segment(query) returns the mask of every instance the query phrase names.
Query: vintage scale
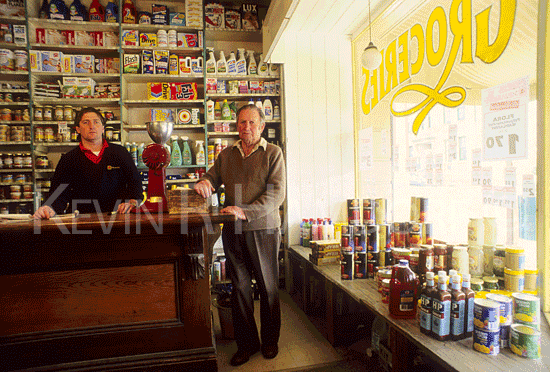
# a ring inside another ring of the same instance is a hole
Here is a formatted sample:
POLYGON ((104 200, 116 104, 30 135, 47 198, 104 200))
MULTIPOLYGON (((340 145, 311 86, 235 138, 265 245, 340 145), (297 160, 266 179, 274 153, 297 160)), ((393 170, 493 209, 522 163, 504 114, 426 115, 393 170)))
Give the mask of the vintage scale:
POLYGON ((168 212, 168 207, 166 193, 166 168, 170 162, 170 153, 165 145, 172 133, 174 123, 164 121, 146 122, 148 134, 154 142, 148 145, 144 150, 142 156, 143 162, 149 167, 148 176, 147 199, 138 209, 141 212, 168 212))

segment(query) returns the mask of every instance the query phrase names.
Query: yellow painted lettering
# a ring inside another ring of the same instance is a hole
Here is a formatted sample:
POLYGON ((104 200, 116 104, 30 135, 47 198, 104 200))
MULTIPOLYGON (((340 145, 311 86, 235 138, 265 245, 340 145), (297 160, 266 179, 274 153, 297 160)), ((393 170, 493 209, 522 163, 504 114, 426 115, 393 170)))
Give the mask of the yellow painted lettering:
POLYGON ((445 53, 447 41, 447 22, 444 10, 439 6, 433 10, 429 17, 426 29, 426 44, 427 46, 426 51, 428 62, 433 66, 439 65, 445 53), (434 25, 437 21, 438 27, 438 31, 437 50, 434 49, 434 29, 434 25))
POLYGON ((398 48, 400 48, 399 56, 398 65, 402 64, 402 68, 399 72, 399 83, 402 83, 410 77, 409 66, 409 57, 408 53, 409 51, 408 46, 409 48, 408 40, 409 42, 408 34, 408 30, 406 32, 400 35, 398 39, 398 44, 399 44, 398 48))
POLYGON ((370 76, 370 70, 367 69, 363 67, 362 70, 362 74, 365 75, 365 82, 363 86, 361 100, 362 110, 365 115, 368 115, 370 112, 371 106, 370 108, 370 103, 367 103, 366 100, 367 91, 369 86, 370 76))
POLYGON ((397 76, 397 57, 396 46, 397 40, 393 40, 388 46, 386 50, 386 54, 385 67, 387 71, 387 82, 386 91, 389 92, 398 85, 397 76))
POLYGON ((498 34, 493 44, 489 45, 489 19, 491 7, 488 8, 476 15, 476 57, 487 63, 492 63, 497 60, 504 51, 507 46, 511 36, 515 19, 516 7, 517 5, 516 0, 500 0, 500 17, 498 34))
POLYGON ((451 5, 449 17, 449 24, 451 32, 454 34, 454 41, 458 40, 462 40, 462 54, 461 63, 473 63, 472 44, 472 7, 471 0, 454 0, 451 5), (462 21, 459 20, 459 7, 462 3, 462 21))
POLYGON ((416 61, 411 63, 411 74, 414 75, 420 72, 424 61, 425 55, 425 40, 423 28, 420 24, 416 24, 410 29, 411 39, 415 38, 417 39, 418 49, 417 57, 416 61))
POLYGON ((381 101, 389 92, 389 88, 387 89, 385 74, 386 73, 385 68, 385 54, 384 50, 381 50, 382 60, 381 64, 378 70, 379 70, 379 75, 380 77, 378 86, 379 86, 380 97, 379 98, 381 101))
MULTIPOLYGON (((372 70, 374 71, 370 71, 370 79, 373 92, 373 96, 371 99, 371 111, 376 106, 379 101, 379 90, 378 77, 377 70, 372 70)), ((378 69, 383 69, 381 64, 381 67, 378 69)))

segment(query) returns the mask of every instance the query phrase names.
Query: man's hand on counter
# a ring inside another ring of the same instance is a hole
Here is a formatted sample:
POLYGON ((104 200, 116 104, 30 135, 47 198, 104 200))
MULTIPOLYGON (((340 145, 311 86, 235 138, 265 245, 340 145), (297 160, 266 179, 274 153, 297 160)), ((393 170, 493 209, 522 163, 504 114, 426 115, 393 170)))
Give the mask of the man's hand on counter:
POLYGON ((49 206, 45 205, 38 208, 33 216, 34 219, 49 219, 55 216, 56 212, 49 206))
POLYGON ((137 200, 133 199, 130 199, 128 202, 124 203, 120 203, 117 209, 117 213, 121 213, 124 214, 128 213, 134 208, 137 206, 137 200))
POLYGON ((211 196, 214 189, 209 180, 204 180, 195 184, 194 189, 196 192, 204 198, 211 196))
POLYGON ((226 213, 235 215, 238 218, 242 220, 246 220, 246 217, 244 212, 240 207, 236 206, 229 206, 220 210, 221 213, 226 213))

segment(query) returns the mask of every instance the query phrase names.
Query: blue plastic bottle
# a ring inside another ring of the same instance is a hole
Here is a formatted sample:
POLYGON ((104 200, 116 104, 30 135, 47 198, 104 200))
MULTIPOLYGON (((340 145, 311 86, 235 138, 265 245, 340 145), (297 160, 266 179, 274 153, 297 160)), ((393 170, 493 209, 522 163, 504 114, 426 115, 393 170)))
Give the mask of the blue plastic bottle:
POLYGON ((68 8, 64 2, 63 0, 51 0, 50 2, 49 13, 49 19, 65 20, 69 20, 69 12, 68 8))
POLYGON ((69 8, 70 20, 75 21, 86 21, 88 20, 88 16, 87 11, 85 7, 80 1, 81 0, 74 0, 72 4, 71 4, 69 8))
POLYGON ((105 8, 105 22, 110 22, 117 23, 118 21, 118 6, 112 1, 114 0, 110 0, 105 8))

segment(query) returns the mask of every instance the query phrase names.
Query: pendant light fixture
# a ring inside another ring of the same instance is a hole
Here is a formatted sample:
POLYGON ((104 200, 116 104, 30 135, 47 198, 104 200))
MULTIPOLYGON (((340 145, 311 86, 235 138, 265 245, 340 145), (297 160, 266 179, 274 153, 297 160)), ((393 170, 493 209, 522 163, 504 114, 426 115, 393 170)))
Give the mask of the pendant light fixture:
POLYGON ((382 58, 381 54, 373 43, 372 40, 372 30, 370 10, 370 0, 369 1, 369 21, 370 43, 365 49, 362 54, 361 60, 363 67, 369 70, 374 70, 378 68, 381 64, 382 58))

